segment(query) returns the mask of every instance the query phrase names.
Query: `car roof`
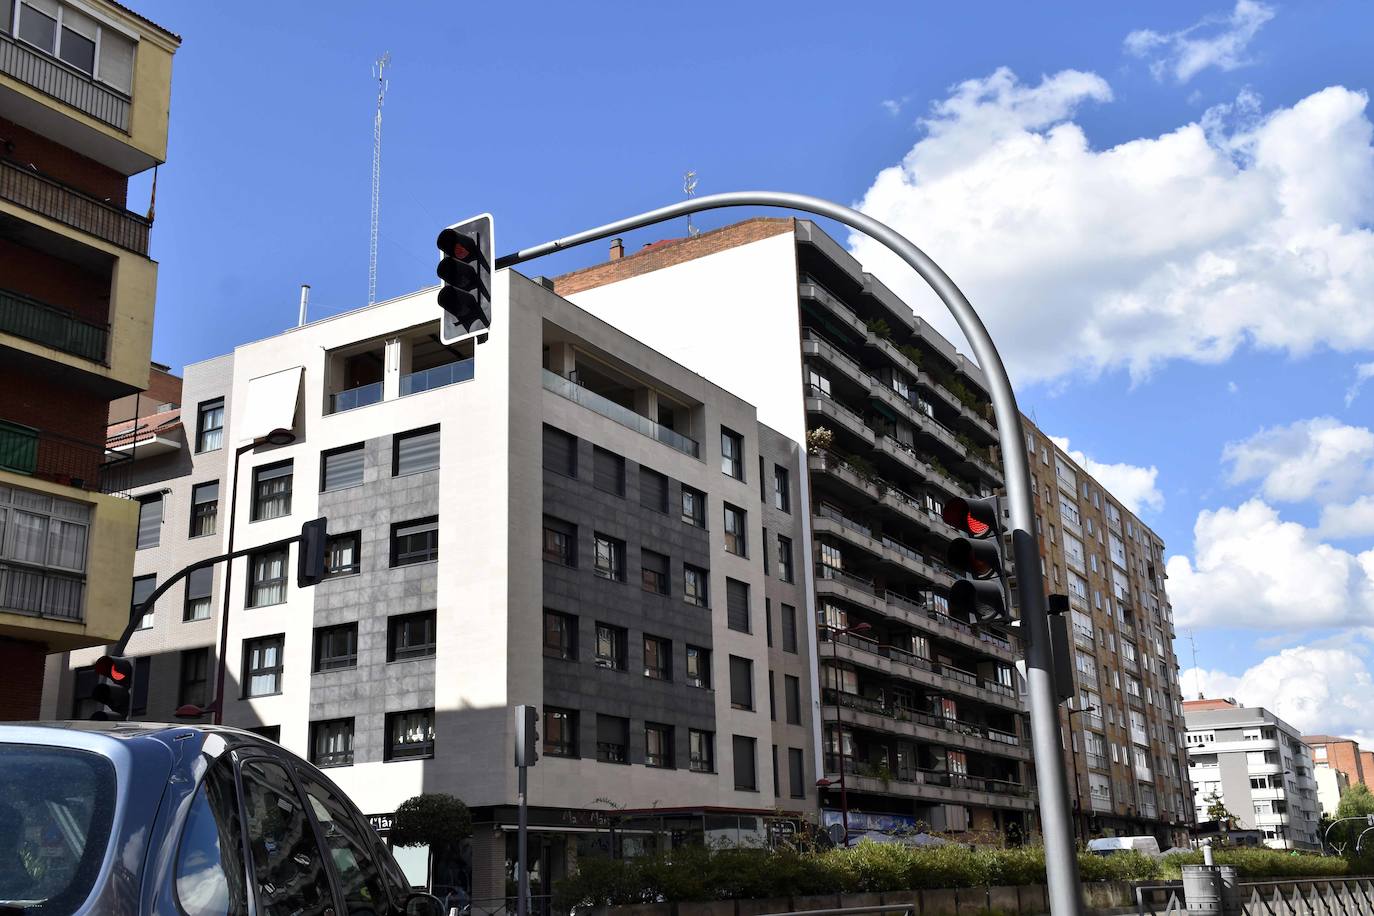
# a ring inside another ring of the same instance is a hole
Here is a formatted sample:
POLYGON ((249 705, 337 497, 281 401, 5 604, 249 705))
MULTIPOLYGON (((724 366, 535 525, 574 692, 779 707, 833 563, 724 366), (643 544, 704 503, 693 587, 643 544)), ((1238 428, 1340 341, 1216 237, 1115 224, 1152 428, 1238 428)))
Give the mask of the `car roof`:
POLYGON ((24 728, 30 738, 36 737, 34 730, 53 733, 53 741, 61 743, 60 735, 64 732, 103 737, 124 741, 150 740, 165 744, 198 735, 201 745, 209 735, 220 735, 226 747, 260 746, 267 748, 278 748, 277 744, 255 733, 234 727, 199 724, 72 720, 74 721, 11 722, 0 724, 0 741, 4 740, 5 734, 24 728))

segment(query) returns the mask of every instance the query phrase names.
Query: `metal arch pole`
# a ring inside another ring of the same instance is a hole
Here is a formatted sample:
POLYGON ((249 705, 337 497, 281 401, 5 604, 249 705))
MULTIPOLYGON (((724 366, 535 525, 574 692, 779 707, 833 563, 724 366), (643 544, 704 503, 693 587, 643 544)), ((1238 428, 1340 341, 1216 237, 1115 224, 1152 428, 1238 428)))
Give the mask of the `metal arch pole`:
POLYGON ((833 219, 880 242, 914 269, 946 305, 972 348, 976 362, 985 373, 997 421, 999 439, 1005 471, 1024 640, 1027 647, 1027 682, 1041 824, 1045 847, 1049 898, 1053 916, 1077 916, 1081 911, 1081 894, 1055 695, 1044 585, 1036 536, 1032 484, 1018 407, 1006 369, 987 329, 963 293, 926 253, 888 226, 856 210, 809 195, 762 191, 724 193, 690 199, 500 257, 495 266, 499 269, 607 237, 701 211, 737 207, 781 207, 833 219))

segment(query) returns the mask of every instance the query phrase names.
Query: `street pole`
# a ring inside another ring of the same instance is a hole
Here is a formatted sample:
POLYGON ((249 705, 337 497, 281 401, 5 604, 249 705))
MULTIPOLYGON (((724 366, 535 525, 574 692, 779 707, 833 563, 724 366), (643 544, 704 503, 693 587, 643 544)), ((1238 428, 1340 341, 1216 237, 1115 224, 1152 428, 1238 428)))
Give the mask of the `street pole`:
POLYGON ((529 881, 527 865, 527 841, 528 821, 527 798, 527 765, 521 764, 518 768, 518 854, 517 858, 518 880, 517 916, 528 916, 529 906, 529 881))
POLYGON ((1079 840, 1086 845, 1089 832, 1087 822, 1087 817, 1083 810, 1076 744, 1074 743, 1073 716, 1082 713, 1090 713, 1096 710, 1096 706, 1089 706, 1082 709, 1068 709, 1067 714, 1069 737, 1069 743, 1071 750, 1073 764, 1074 792, 1073 808, 1076 813, 1075 826, 1078 831, 1079 840))
POLYGON ((924 251, 884 224, 856 210, 817 197, 781 192, 734 192, 694 198, 525 249, 496 259, 496 269, 507 268, 537 257, 701 211, 737 207, 783 207, 832 219, 879 241, 915 270, 945 304, 971 347, 976 362, 986 376, 995 414, 1004 467, 1012 533, 1012 553, 1017 573, 1034 757, 1038 778, 1039 813, 1045 850, 1049 903, 1052 916, 1078 916, 1081 912, 1081 893, 1062 750, 1043 577, 1035 529, 1034 490, 1024 444, 1024 434, 1014 393, 1002 359, 982 320, 953 281, 924 251))

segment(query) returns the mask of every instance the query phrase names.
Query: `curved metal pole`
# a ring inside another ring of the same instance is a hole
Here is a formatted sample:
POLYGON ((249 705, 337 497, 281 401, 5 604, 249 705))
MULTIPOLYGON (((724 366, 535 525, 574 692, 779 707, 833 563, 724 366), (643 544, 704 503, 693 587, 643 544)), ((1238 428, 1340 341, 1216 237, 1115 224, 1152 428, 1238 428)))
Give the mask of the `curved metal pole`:
POLYGON ((1374 831, 1374 827, 1369 827, 1362 831, 1357 838, 1355 849, 1355 853, 1359 855, 1362 849, 1362 843, 1365 836, 1374 831))
POLYGON ((1341 818, 1332 821, 1323 833, 1321 845, 1324 852, 1329 845, 1329 835, 1332 829, 1339 824, 1352 821, 1364 821, 1368 823, 1368 815, 1359 815, 1341 818))
POLYGON ((1081 911, 1081 891, 1069 808, 1067 778, 1062 751, 1041 562, 1035 534, 1034 495, 1018 407, 1005 366, 983 322, 959 288, 927 254, 892 228, 854 209, 809 195, 759 191, 723 193, 690 199, 499 257, 495 266, 499 269, 620 233, 702 211, 738 207, 780 207, 822 216, 843 224, 885 245, 916 271, 946 305, 972 349, 975 360, 985 374, 995 413, 1005 473, 1024 642, 1027 648, 1026 673, 1042 832, 1045 844, 1049 899, 1053 916, 1077 916, 1081 911))

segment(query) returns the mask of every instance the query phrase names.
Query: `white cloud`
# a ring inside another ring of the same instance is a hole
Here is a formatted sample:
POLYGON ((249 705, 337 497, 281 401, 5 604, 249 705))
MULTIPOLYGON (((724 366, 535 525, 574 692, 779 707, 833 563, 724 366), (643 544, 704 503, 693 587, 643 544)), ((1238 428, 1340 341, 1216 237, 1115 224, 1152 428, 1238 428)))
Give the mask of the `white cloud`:
MULTIPOLYGON (((1006 68, 960 84, 921 123, 925 133, 899 164, 880 171, 858 205, 863 211, 914 239, 958 282, 1000 343, 1017 383, 1051 379, 1075 372, 1127 368, 1136 379, 1172 358, 1219 363, 1244 344, 1301 355, 1320 347, 1352 352, 1374 346, 1374 168, 1366 95, 1335 86, 1263 115, 1253 95, 1172 131, 1095 150, 1073 117, 1079 105, 1112 101, 1111 87, 1096 74, 1067 70, 1024 85, 1006 68)), ((849 242, 857 257, 945 334, 963 340, 942 304, 907 267, 878 244, 854 233, 849 242)))
POLYGON ((1162 509, 1165 498, 1156 485, 1158 470, 1154 465, 1148 468, 1123 463, 1109 464, 1097 461, 1081 451, 1071 450, 1069 440, 1064 437, 1050 436, 1051 440, 1109 492, 1132 512, 1138 514, 1144 509, 1155 511, 1162 509))
POLYGON ((885 99, 880 102, 881 105, 890 115, 895 116, 899 115, 908 98, 904 97, 901 99, 885 99))
POLYGON ((1350 407, 1358 395, 1365 382, 1374 377, 1374 362, 1358 364, 1355 368, 1356 377, 1352 384, 1347 390, 1345 396, 1345 407, 1350 407))
POLYGON ((1323 507, 1319 527, 1322 536, 1333 539, 1365 537, 1374 536, 1374 496, 1365 495, 1345 504, 1330 504, 1323 507))
POLYGON ((1211 66, 1228 72, 1251 63, 1246 57, 1246 50, 1262 26, 1275 16, 1274 8, 1256 0, 1238 0, 1229 16, 1209 16, 1183 30, 1165 33, 1144 29, 1131 32, 1124 41, 1125 50, 1133 56, 1149 60, 1151 73, 1159 81, 1170 75, 1180 85, 1211 66))
POLYGON ((1282 426, 1263 429, 1246 440, 1226 444, 1222 460, 1231 463, 1231 483, 1260 481, 1260 490, 1269 500, 1295 502, 1315 498, 1327 501, 1347 498, 1354 493, 1374 487, 1374 430, 1345 424, 1331 417, 1317 417, 1282 426))
POLYGON ((1227 389, 1228 393, 1234 394, 1238 392, 1239 389, 1237 383, 1234 381, 1228 381, 1227 385, 1227 389))
POLYGON ((1374 681, 1364 657, 1363 644, 1350 642, 1344 647, 1317 645, 1288 648, 1263 660, 1236 676, 1220 670, 1188 669, 1180 673, 1180 684, 1187 698, 1195 698, 1198 680, 1208 698, 1232 697, 1245 706, 1264 706, 1304 734, 1351 735, 1370 732, 1369 696, 1374 695, 1374 681))
POLYGON ((1317 532, 1298 523, 1282 521, 1273 507, 1255 498, 1238 507, 1202 511, 1195 522, 1193 556, 1176 555, 1169 558, 1166 567, 1177 626, 1305 630, 1313 628, 1355 625, 1374 626, 1374 549, 1357 554, 1324 543, 1317 532))

